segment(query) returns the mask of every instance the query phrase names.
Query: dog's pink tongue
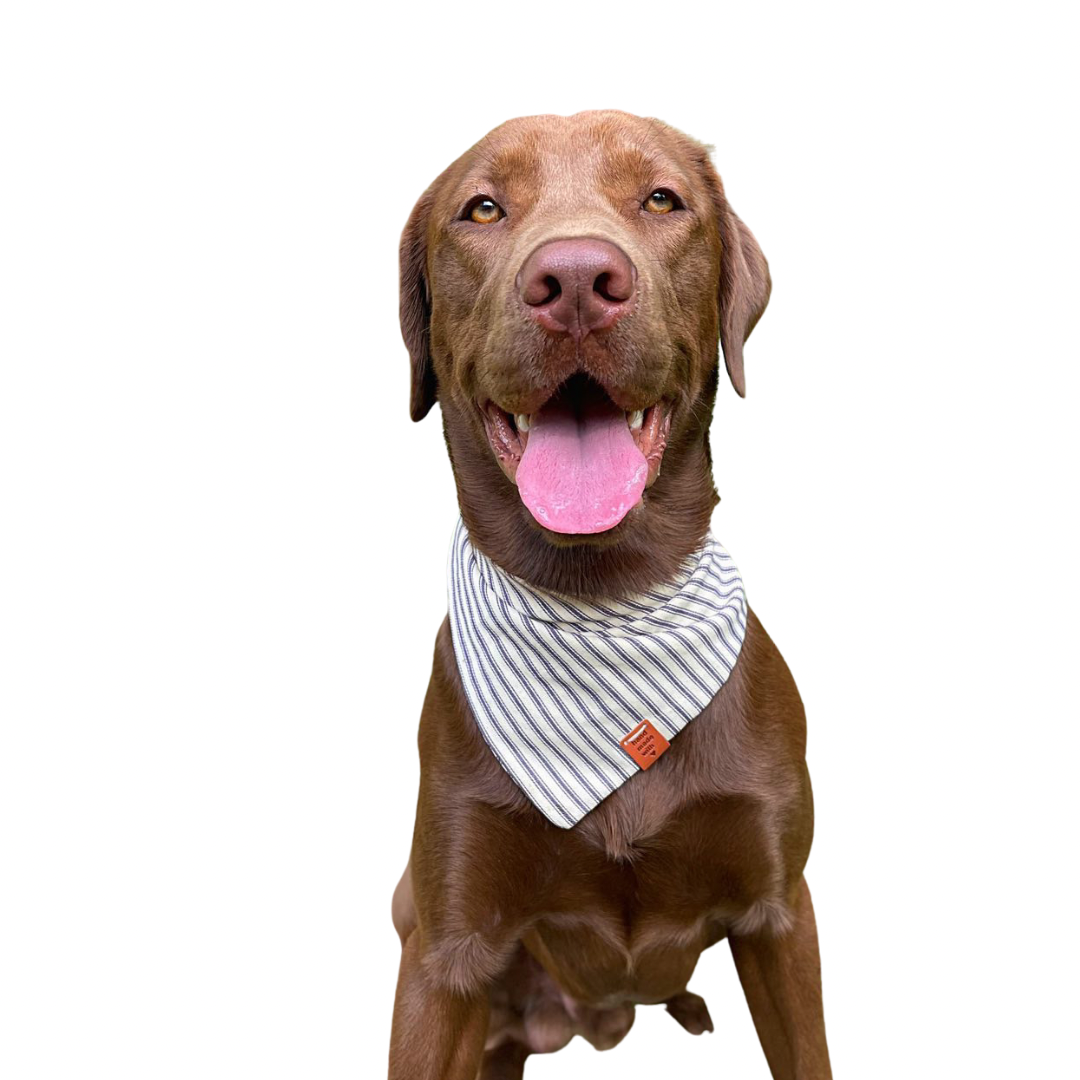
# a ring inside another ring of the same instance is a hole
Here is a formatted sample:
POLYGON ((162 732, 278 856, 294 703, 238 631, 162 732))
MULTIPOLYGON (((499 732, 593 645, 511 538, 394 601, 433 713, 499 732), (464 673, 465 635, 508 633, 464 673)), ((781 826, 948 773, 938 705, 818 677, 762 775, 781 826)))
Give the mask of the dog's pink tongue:
POLYGON ((531 417, 527 443, 515 476, 521 499, 539 523, 554 532, 573 534, 598 533, 614 527, 641 498, 648 474, 648 463, 635 443, 624 412, 603 395, 576 406, 557 398, 531 417))

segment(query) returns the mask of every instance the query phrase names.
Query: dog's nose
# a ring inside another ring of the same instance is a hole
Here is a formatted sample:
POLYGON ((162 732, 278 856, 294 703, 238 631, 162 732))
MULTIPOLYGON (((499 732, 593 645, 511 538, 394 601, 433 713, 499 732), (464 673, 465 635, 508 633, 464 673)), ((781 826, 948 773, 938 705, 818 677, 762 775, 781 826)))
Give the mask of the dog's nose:
POLYGON ((615 244, 600 239, 573 238, 547 242, 538 247, 525 259, 517 278, 517 285, 522 301, 539 323, 549 330, 568 334, 578 342, 592 331, 608 328, 631 309, 636 285, 637 270, 628 256, 615 244))

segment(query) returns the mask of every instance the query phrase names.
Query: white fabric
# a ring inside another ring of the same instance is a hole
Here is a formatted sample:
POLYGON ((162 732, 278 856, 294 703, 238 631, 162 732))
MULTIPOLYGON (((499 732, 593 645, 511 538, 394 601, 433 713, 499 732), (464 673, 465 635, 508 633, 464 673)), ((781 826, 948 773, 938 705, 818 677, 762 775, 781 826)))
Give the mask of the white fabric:
POLYGON ((449 558, 449 608, 454 649, 467 698, 481 733, 499 762, 536 806, 552 823, 568 829, 640 769, 619 742, 646 719, 669 741, 705 708, 728 678, 739 655, 746 628, 747 607, 741 577, 730 556, 711 535, 671 582, 644 594, 595 604, 540 590, 504 572, 471 545, 464 523, 458 520, 449 558))

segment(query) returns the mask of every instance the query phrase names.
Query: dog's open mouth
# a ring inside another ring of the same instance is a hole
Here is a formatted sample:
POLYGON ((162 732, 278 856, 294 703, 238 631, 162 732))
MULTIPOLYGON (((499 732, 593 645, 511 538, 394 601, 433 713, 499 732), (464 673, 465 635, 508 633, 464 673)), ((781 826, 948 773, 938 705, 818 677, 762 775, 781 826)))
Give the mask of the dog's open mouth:
POLYGON ((626 412, 594 381, 579 374, 564 384, 537 410, 528 415, 508 413, 489 401, 482 410, 489 442, 506 475, 516 483, 523 503, 541 525, 555 532, 569 534, 595 534, 615 527, 641 499, 644 491, 658 475, 670 425, 670 406, 661 401, 643 409, 626 412))

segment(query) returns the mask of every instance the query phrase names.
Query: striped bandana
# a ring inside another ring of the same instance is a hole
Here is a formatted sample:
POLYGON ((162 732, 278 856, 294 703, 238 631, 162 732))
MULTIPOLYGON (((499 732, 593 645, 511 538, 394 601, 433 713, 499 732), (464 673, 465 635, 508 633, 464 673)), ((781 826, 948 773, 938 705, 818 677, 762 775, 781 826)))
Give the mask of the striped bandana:
POLYGON ((464 523, 459 519, 449 557, 449 608, 454 649, 467 699, 483 737, 499 762, 534 804, 554 824, 569 829, 612 792, 665 751, 670 740, 706 707, 729 677, 740 651, 746 628, 747 609, 741 577, 729 554, 711 535, 671 582, 625 600, 591 603, 537 589, 506 573, 471 545, 464 523))

